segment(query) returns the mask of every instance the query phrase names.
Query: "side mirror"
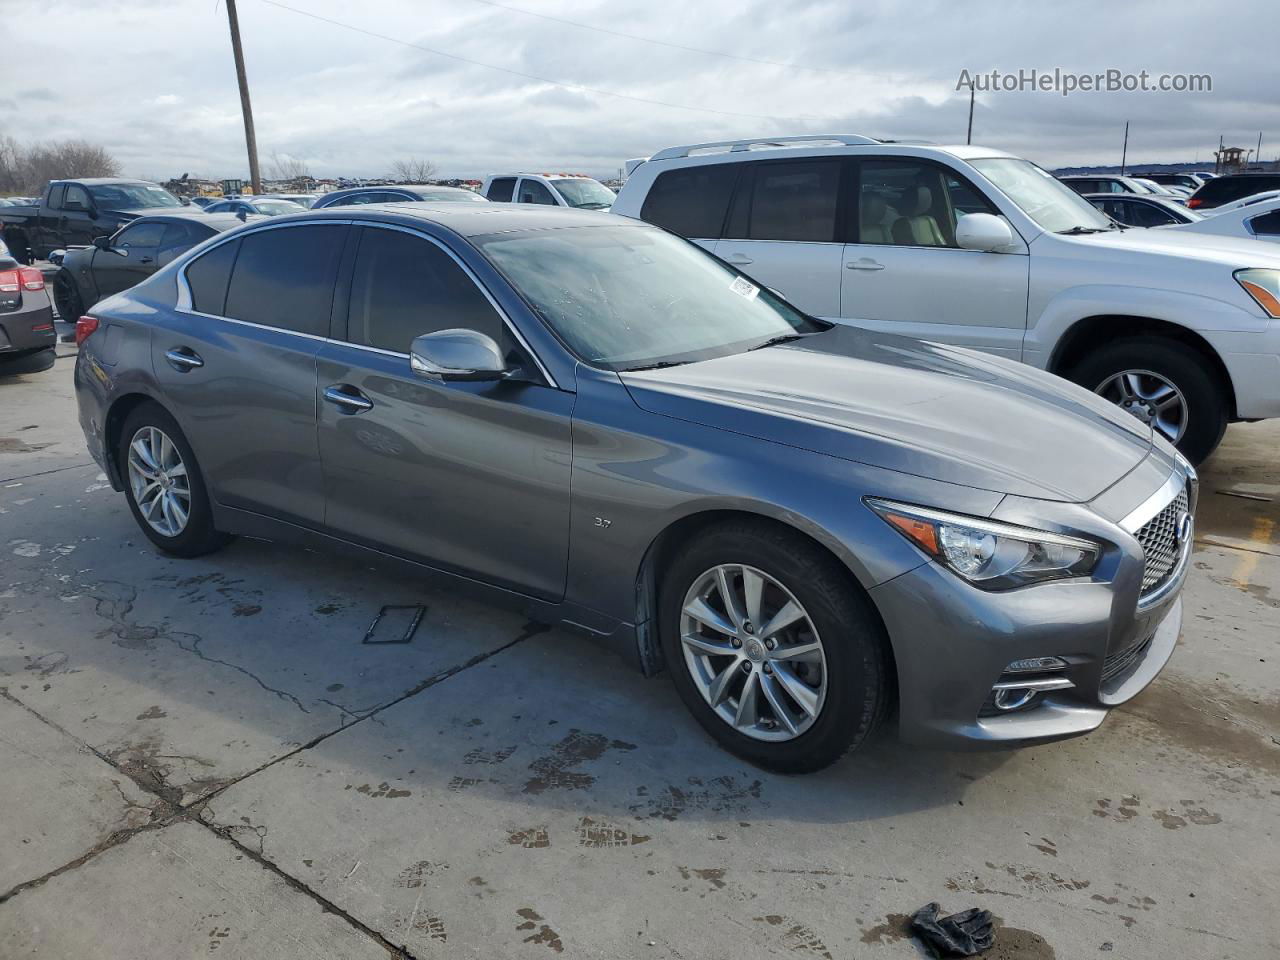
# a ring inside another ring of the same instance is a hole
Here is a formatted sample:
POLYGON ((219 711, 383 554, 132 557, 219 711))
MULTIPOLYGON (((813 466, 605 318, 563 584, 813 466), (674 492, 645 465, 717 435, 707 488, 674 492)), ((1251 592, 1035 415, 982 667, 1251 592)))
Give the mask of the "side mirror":
POLYGON ((444 380, 490 381, 503 379, 507 372, 507 365, 498 344, 489 336, 470 329, 447 329, 420 336, 413 340, 410 353, 411 368, 415 373, 430 378, 444 380))
POLYGON ((50 251, 47 257, 48 262, 56 266, 61 266, 64 260, 66 254, 66 250, 61 248, 50 251))
POLYGON ((1005 220, 995 215, 982 213, 974 213, 963 216, 958 220, 955 231, 956 244, 961 248, 989 252, 998 252, 1010 248, 1014 242, 1013 231, 1005 220))
POLYGON ((107 236, 100 236, 94 238, 92 242, 93 246, 100 250, 105 252, 110 250, 110 238, 107 236))

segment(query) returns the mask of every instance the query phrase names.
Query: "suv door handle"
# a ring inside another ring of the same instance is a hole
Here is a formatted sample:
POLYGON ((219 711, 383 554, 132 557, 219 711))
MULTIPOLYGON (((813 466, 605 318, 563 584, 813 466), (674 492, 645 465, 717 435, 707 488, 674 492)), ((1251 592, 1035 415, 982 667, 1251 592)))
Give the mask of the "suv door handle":
POLYGON ((138 262, 141 264, 149 264, 154 262, 154 258, 150 257, 141 257, 138 262))
POLYGON ((323 396, 324 400, 341 408, 345 413, 352 414, 359 413, 371 409, 374 405, 371 400, 354 386, 347 384, 335 384, 324 389, 323 396))
POLYGON ((884 269, 884 265, 868 257, 864 257, 846 263, 846 269, 857 270, 876 271, 884 269))
POLYGON ((726 257, 726 262, 736 265, 747 265, 753 263, 753 259, 741 253, 735 253, 726 257))
POLYGON ((176 370, 184 373, 204 365, 202 358, 188 347, 181 346, 170 349, 165 353, 165 357, 169 364, 176 370))

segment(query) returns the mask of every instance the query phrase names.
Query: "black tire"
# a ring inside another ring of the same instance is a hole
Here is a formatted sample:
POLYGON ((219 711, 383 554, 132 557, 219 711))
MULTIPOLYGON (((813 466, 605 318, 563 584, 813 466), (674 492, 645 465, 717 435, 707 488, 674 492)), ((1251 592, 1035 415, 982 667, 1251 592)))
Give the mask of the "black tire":
POLYGON ((702 531, 690 541, 677 548, 662 579, 659 598, 659 635, 667 668, 682 700, 703 728, 726 749, 756 766, 782 773, 809 773, 826 767, 863 742, 881 720, 889 704, 887 635, 867 596, 845 568, 806 538, 775 523, 745 519, 728 521, 702 531), (827 666, 827 691, 824 703, 809 728, 788 741, 772 742, 755 739, 735 729, 710 707, 691 676, 684 657, 680 635, 681 608, 688 590, 703 573, 720 564, 747 564, 783 584, 807 612, 822 640, 827 666))
POLYGON ((0 376, 11 376, 44 372, 52 368, 56 362, 56 352, 51 346, 33 350, 0 355, 0 376))
POLYGON ((122 428, 116 454, 116 462, 124 482, 126 498, 139 527, 152 543, 165 553, 178 557, 193 558, 213 552, 224 546, 233 538, 215 529, 206 486, 196 456, 175 419, 157 403, 147 401, 134 408, 127 416, 122 428), (130 484, 127 464, 130 444, 139 430, 146 426, 157 427, 176 445, 186 467, 190 493, 190 509, 186 525, 176 536, 166 536, 152 527, 144 518, 130 484))
POLYGON ((74 326, 85 311, 83 300, 74 277, 69 269, 62 266, 54 276, 53 287, 54 304, 61 320, 74 326))
POLYGON ((1126 370, 1148 370, 1164 378, 1183 394, 1187 412, 1186 427, 1176 446, 1188 460, 1197 465, 1204 461, 1217 447, 1225 431, 1230 414, 1228 388, 1220 376, 1202 353, 1178 341, 1154 337, 1122 339, 1097 349, 1066 373, 1068 378, 1094 392, 1111 377, 1126 370))

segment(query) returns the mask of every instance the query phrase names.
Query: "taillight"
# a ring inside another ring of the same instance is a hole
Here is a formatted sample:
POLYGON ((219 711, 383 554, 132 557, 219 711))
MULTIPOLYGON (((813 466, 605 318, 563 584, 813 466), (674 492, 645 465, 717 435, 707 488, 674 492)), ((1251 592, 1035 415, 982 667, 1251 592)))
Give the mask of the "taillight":
POLYGON ((0 293, 15 293, 20 291, 20 278, 18 269, 12 270, 4 270, 0 271, 0 293))
POLYGON ((99 326, 99 319, 91 315, 83 315, 77 320, 74 337, 77 347, 83 344, 83 342, 97 330, 99 326))
POLYGON ((1203 199, 1194 197, 1188 198, 1187 204, 1189 208, 1194 209, 1203 205, 1203 199))
POLYGON ((39 291, 45 289, 45 281, 42 273, 38 269, 31 267, 21 267, 17 272, 23 288, 29 291, 39 291))

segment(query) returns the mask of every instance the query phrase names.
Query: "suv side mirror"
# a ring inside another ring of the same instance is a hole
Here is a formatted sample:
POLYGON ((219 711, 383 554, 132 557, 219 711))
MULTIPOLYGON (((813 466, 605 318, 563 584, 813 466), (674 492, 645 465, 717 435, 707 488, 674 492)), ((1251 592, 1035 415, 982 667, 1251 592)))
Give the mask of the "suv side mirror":
POLYGON ((491 337, 470 329, 447 329, 416 337, 411 344, 410 356, 411 368, 415 373, 432 379, 447 380, 487 381, 504 379, 509 369, 499 347, 491 337))
POLYGON ((956 243, 961 248, 989 252, 997 252, 1008 249, 1014 242, 1013 231, 1005 220, 995 215, 983 213, 966 214, 958 220, 955 230, 956 243))
POLYGON ((94 238, 92 242, 93 246, 100 250, 105 252, 111 249, 109 236, 100 236, 94 238))

